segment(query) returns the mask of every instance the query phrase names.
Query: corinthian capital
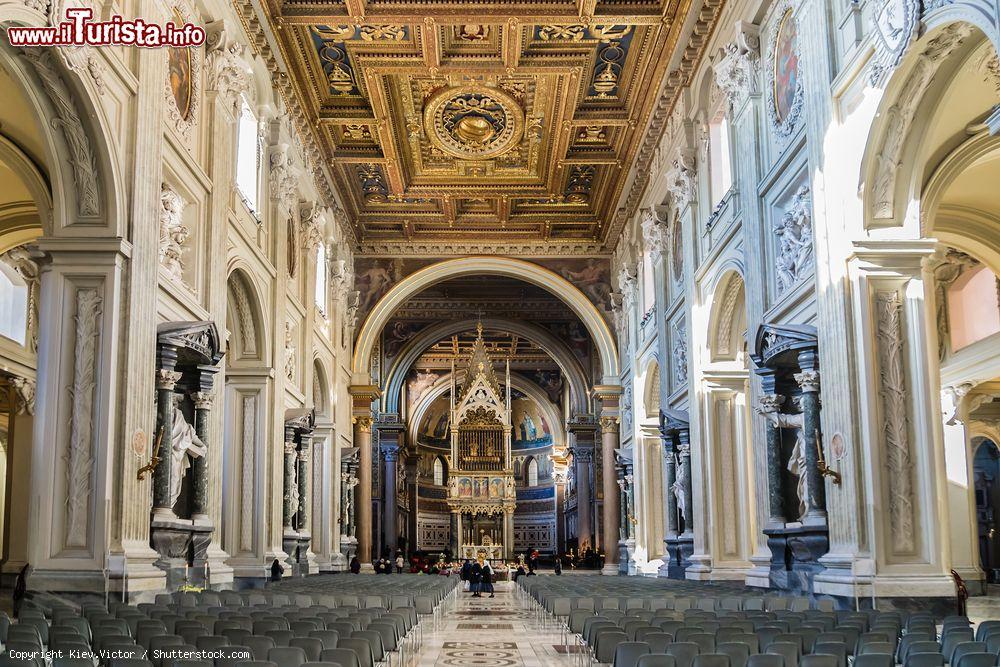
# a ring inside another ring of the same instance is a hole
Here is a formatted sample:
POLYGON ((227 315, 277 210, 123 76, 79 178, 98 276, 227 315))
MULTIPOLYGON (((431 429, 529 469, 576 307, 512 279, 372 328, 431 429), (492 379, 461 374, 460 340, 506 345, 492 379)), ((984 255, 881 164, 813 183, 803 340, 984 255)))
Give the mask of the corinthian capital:
POLYGON ((666 219, 661 217, 654 208, 647 208, 642 211, 641 227, 645 246, 649 250, 654 261, 658 261, 665 253, 669 245, 670 236, 666 219))
POLYGON ((697 189, 696 174, 696 153, 694 149, 682 147, 678 149, 667 176, 667 188, 670 193, 675 206, 678 211, 683 210, 695 197, 697 189))
POLYGON ((221 103, 231 109, 237 106, 242 93, 250 89, 252 78, 250 67, 244 57, 245 47, 234 39, 236 31, 223 20, 210 23, 206 28, 206 79, 208 90, 217 92, 221 103))
POLYGON ((757 93, 757 71, 759 64, 759 27, 739 20, 736 25, 736 35, 734 41, 725 46, 721 56, 713 67, 716 85, 726 95, 730 109, 735 108, 751 95, 757 93))

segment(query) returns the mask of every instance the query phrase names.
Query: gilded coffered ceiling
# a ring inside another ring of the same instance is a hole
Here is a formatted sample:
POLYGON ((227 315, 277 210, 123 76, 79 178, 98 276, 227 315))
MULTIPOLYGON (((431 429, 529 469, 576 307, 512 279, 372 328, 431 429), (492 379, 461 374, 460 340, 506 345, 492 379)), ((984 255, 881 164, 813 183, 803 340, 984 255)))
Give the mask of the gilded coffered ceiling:
POLYGON ((660 88, 675 51, 691 46, 679 37, 691 0, 594 1, 527 3, 466 1, 409 3, 363 0, 328 3, 272 2, 267 6, 303 113, 311 120, 330 173, 361 246, 405 254, 416 246, 430 252, 450 242, 554 244, 571 252, 603 250, 622 202, 629 169, 648 140, 651 113, 664 105, 660 88))

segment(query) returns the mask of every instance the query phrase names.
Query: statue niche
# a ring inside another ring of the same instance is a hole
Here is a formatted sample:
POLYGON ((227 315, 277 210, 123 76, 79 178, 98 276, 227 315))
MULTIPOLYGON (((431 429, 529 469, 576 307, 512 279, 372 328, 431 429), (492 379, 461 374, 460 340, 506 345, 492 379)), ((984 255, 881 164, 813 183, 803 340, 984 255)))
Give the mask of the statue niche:
POLYGON ((223 355, 217 328, 213 322, 165 322, 157 327, 157 356, 156 389, 157 421, 151 461, 140 473, 140 478, 150 468, 153 473, 153 506, 151 518, 151 545, 161 555, 155 564, 167 573, 167 589, 174 590, 185 584, 204 586, 211 580, 207 562, 207 550, 214 529, 208 514, 208 456, 211 445, 208 428, 213 401, 213 381, 223 355))

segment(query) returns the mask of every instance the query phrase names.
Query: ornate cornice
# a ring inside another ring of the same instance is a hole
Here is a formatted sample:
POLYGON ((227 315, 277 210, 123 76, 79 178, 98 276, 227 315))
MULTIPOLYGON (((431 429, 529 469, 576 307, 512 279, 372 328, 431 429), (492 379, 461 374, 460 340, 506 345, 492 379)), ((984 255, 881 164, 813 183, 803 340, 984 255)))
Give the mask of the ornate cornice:
MULTIPOLYGON (((277 56, 271 48, 271 44, 264 26, 258 17, 252 0, 235 0, 234 5, 244 30, 255 53, 260 56, 270 74, 285 107, 287 117, 292 125, 302 137, 309 137, 311 141, 303 142, 303 148, 308 170, 312 177, 315 185, 328 206, 335 211, 343 211, 335 192, 332 179, 324 166, 324 159, 320 150, 319 126, 311 123, 301 105, 288 76, 282 69, 277 56)), ((357 243, 357 238, 351 225, 342 225, 353 245, 357 243)))
POLYGON ((668 74, 651 115, 643 141, 634 161, 634 179, 613 222, 609 227, 605 240, 609 248, 614 248, 617 243, 607 243, 608 239, 617 239, 623 225, 633 217, 640 204, 653 175, 650 168, 656 150, 662 139, 670 118, 678 104, 681 92, 690 82, 691 77, 703 57, 705 48, 715 28, 725 0, 706 0, 699 12, 686 46, 681 52, 681 59, 678 67, 668 74))

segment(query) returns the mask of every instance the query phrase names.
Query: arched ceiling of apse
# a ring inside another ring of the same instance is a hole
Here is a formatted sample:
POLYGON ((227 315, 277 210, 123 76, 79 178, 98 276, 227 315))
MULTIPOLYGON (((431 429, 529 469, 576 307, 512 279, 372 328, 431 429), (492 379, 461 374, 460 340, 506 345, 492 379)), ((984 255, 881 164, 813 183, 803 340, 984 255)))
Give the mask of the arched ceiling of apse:
MULTIPOLYGON (((544 413, 552 427, 553 443, 555 447, 566 446, 566 435, 564 426, 557 408, 536 384, 520 376, 512 375, 511 380, 512 388, 519 390, 535 402, 544 413)), ((407 442, 418 443, 417 431, 425 413, 433 404, 435 400, 446 394, 451 389, 451 374, 447 373, 430 387, 418 400, 413 409, 413 415, 407 426, 407 442)))
POLYGON ((367 385, 372 382, 369 372, 372 350, 381 332, 399 306, 425 288, 453 277, 487 275, 498 275, 519 279, 544 289, 563 301, 582 321, 596 347, 602 366, 602 384, 618 385, 620 366, 615 339, 606 320, 585 294, 574 285, 554 272, 527 261, 503 257, 467 257, 442 261, 417 271, 398 283, 378 301, 364 322, 355 343, 352 365, 353 382, 367 385))
MULTIPOLYGON (((481 321, 485 329, 508 331, 531 341, 544 350, 558 365, 570 384, 572 413, 585 414, 590 413, 589 398, 589 386, 586 373, 576 356, 563 342, 540 326, 528 322, 499 318, 486 318, 481 321)), ((475 329, 478 320, 472 318, 458 321, 446 322, 432 326, 419 333, 399 354, 387 374, 384 390, 386 412, 399 414, 402 390, 407 376, 413 365, 427 349, 442 339, 450 335, 475 329)))

